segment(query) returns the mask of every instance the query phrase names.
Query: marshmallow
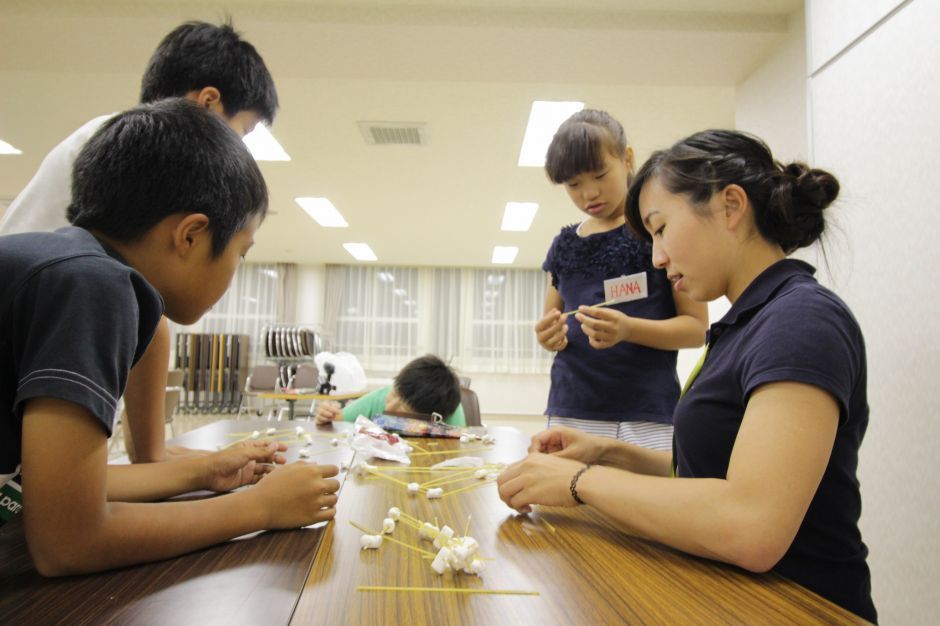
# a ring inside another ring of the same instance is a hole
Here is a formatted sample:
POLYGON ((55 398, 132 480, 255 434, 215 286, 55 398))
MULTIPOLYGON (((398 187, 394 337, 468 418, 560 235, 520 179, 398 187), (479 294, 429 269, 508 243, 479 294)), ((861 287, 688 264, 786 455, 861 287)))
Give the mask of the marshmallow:
POLYGON ((362 549, 378 549, 382 545, 383 537, 380 535, 362 535, 360 539, 360 544, 362 549))
MULTIPOLYGON (((427 497, 430 499, 434 499, 441 498, 443 494, 443 488, 431 488, 427 490, 427 497)), ((410 490, 410 484, 409 486, 409 492, 410 490)))
POLYGON ((390 518, 385 518, 383 521, 383 531, 381 531, 385 534, 391 534, 395 529, 396 524, 394 520, 390 518))
POLYGON ((274 427, 269 427, 265 432, 266 435, 271 435, 275 434, 276 430, 274 427))
POLYGON ((298 425, 295 429, 295 433, 298 437, 306 433, 303 427, 299 426, 298 425))
POLYGON ((333 446, 334 447, 338 446, 339 442, 340 441, 336 438, 333 438, 330 443, 332 447, 333 446))
POLYGON ((440 530, 436 537, 434 539, 434 545, 436 548, 440 548, 448 543, 450 539, 454 537, 454 530, 449 527, 445 525, 440 530))
POLYGON ((442 575, 449 567, 449 563, 451 556, 450 550, 446 547, 442 547, 431 564, 432 569, 440 575, 442 575))
POLYGON ((438 535, 440 531, 436 526, 428 522, 424 522, 419 530, 419 538, 427 540, 431 540, 435 539, 438 535))
POLYGON ((388 511, 388 517, 395 521, 397 521, 400 519, 401 513, 400 509, 397 507, 391 507, 388 511))
POLYGON ((485 570, 485 563, 482 559, 478 558, 473 558, 464 568, 465 573, 478 575, 485 570))
POLYGON ((254 430, 251 434, 251 438, 254 439, 258 439, 260 436, 260 431, 256 430, 254 430))
POLYGON ((310 452, 305 449, 300 449, 299 452, 299 456, 302 458, 309 458, 310 456, 310 452))
POLYGON ((412 482, 407 485, 407 490, 410 495, 414 495, 418 493, 419 491, 420 486, 417 482, 412 482))
POLYGON ((489 473, 490 473, 488 469, 480 469, 475 472, 474 477, 481 480, 486 478, 489 473))
POLYGON ((464 434, 459 437, 460 443, 467 443, 471 440, 470 439, 466 434, 464 434))

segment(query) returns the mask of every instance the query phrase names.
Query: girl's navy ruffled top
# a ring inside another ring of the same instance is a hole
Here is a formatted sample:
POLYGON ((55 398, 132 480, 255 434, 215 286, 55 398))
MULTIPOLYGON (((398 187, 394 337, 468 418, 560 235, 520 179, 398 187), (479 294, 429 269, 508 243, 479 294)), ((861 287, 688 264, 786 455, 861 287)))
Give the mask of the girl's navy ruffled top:
MULTIPOLYGON (((608 421, 651 421, 661 423, 672 423, 672 414, 679 395, 679 385, 676 373, 676 351, 665 351, 622 342, 603 351, 591 347, 573 314, 567 318, 569 346, 555 355, 551 372, 551 384, 546 415, 608 421)), ((635 238, 626 227, 582 237, 578 234, 578 223, 563 228, 553 241, 542 268, 551 274, 552 284, 561 294, 565 311, 605 301, 604 280, 646 271, 649 296, 645 298, 611 306, 630 316, 651 319, 667 319, 677 315, 671 289, 664 271, 652 268, 651 245, 635 238)))

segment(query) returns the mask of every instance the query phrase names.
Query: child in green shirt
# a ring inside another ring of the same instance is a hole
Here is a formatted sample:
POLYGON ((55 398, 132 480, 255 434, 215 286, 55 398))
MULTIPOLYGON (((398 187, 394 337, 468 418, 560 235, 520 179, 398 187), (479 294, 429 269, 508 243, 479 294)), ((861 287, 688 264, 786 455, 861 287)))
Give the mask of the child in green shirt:
POLYGON ((428 414, 437 413, 444 416, 444 423, 461 427, 466 425, 463 409, 460 403, 460 385, 457 376, 441 359, 433 355, 425 355, 410 362, 398 372, 392 385, 375 390, 342 408, 335 402, 322 402, 318 404, 315 419, 317 424, 325 424, 335 421, 353 422, 360 414, 368 418, 387 412, 428 414))

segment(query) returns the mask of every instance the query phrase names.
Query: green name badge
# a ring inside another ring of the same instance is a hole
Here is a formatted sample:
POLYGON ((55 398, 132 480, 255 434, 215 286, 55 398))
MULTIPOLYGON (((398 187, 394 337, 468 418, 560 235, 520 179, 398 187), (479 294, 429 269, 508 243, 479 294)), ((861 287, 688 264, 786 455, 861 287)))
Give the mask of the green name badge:
POLYGON ((12 519, 22 511, 22 491, 19 482, 19 475, 15 475, 6 483, 0 489, 0 527, 12 519))

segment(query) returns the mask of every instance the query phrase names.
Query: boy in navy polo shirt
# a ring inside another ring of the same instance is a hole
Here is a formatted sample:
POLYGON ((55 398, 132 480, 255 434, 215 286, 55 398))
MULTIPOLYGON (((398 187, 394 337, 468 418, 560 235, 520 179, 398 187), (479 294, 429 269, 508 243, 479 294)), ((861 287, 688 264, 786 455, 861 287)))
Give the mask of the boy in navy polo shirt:
POLYGON ((731 563, 754 572, 773 570, 866 619, 876 621, 865 545, 858 528, 861 500, 857 477, 858 453, 868 422, 866 357, 861 329, 844 302, 812 278, 813 268, 786 255, 818 240, 825 227, 823 212, 838 195, 839 183, 827 172, 798 163, 781 166, 761 140, 740 132, 715 130, 698 133, 652 155, 638 174, 627 198, 627 218, 632 229, 653 243, 653 264, 665 269, 673 287, 699 302, 727 296, 733 307, 710 330, 707 349, 697 376, 688 384, 676 408, 674 453, 653 451, 559 427, 535 436, 532 455, 507 469, 499 479, 501 498, 523 512, 533 504, 561 505, 590 504, 611 515, 624 530, 694 554, 731 563))
POLYGON ((86 143, 75 164, 71 213, 74 225, 52 233, 30 233, 0 237, 0 485, 7 483, 20 471, 24 522, 29 549, 39 573, 51 576, 90 572, 170 557, 260 529, 299 527, 334 517, 337 467, 299 463, 272 471, 270 462, 284 463, 283 444, 256 442, 210 455, 152 465, 108 466, 107 443, 113 424, 114 408, 132 366, 143 353, 162 314, 184 325, 197 321, 224 293, 267 210, 267 191, 259 169, 238 136, 216 115, 185 100, 170 99, 138 107, 111 119, 86 143), (226 491, 262 480, 255 488, 208 500, 151 504, 139 504, 198 489, 226 491))
MULTIPOLYGON (((140 103, 147 103, 170 97, 185 97, 219 115, 238 135, 248 134, 261 120, 272 123, 278 107, 278 98, 272 77, 259 53, 228 24, 216 25, 203 22, 187 22, 175 28, 164 37, 149 60, 141 82, 140 103)), ((130 374, 124 396, 125 413, 122 428, 128 455, 132 462, 152 462, 204 452, 165 446, 165 400, 170 347, 170 327, 164 318, 158 327, 145 355, 139 360, 130 374)), ((0 235, 54 230, 69 225, 65 212, 71 200, 71 180, 75 157, 88 140, 114 113, 94 118, 75 131, 49 152, 33 177, 0 218, 0 235)))

